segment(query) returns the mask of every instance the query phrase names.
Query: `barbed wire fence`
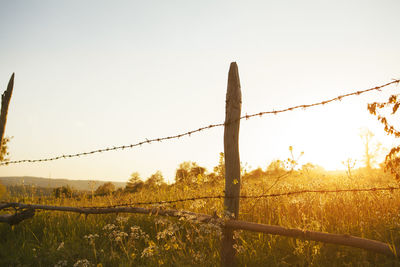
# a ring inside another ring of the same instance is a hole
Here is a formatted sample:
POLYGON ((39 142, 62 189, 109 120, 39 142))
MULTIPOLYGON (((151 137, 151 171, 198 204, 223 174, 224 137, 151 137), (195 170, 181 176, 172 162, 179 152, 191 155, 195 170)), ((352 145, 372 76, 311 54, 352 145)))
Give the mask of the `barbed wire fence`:
MULTIPOLYGON (((361 238, 347 234, 336 234, 299 229, 290 228, 274 225, 268 225, 237 220, 233 220, 226 216, 222 218, 215 213, 211 215, 182 210, 168 209, 158 206, 159 207, 146 208, 130 206, 123 206, 119 205, 99 207, 55 206, 36 204, 31 204, 7 202, 8 203, 0 203, 0 210, 13 210, 15 214, 0 215, 0 222, 7 223, 11 225, 15 225, 27 219, 32 218, 37 210, 48 211, 70 212, 82 214, 87 216, 91 214, 108 214, 115 213, 119 214, 124 213, 143 214, 173 217, 196 223, 203 223, 215 225, 224 229, 228 228, 232 230, 243 230, 269 234, 278 235, 315 241, 359 248, 386 255, 398 257, 400 249, 383 242, 365 238, 361 238)), ((392 191, 400 189, 399 187, 385 187, 383 188, 351 189, 325 190, 304 190, 258 196, 242 196, 239 198, 270 197, 276 197, 307 193, 326 193, 365 192, 392 191)), ((171 201, 157 202, 135 202, 136 205, 143 204, 159 204, 174 203, 180 201, 189 201, 202 199, 221 198, 227 198, 222 196, 196 197, 171 201)))
MULTIPOLYGON (((145 208, 133 207, 140 205, 164 205, 190 201, 216 199, 224 199, 225 201, 244 199, 257 199, 279 197, 311 193, 323 194, 334 193, 381 192, 386 191, 393 192, 399 190, 400 187, 387 186, 387 187, 360 188, 346 189, 337 189, 301 190, 277 193, 265 193, 258 195, 234 195, 227 193, 209 196, 199 196, 176 199, 168 199, 160 201, 140 201, 104 206, 88 206, 76 207, 54 206, 35 204, 29 204, 13 202, 0 202, 0 211, 12 208, 17 212, 15 214, 0 215, 0 222, 5 222, 11 224, 17 224, 23 220, 33 217, 35 210, 45 210, 75 212, 87 214, 96 214, 119 213, 123 212, 161 215, 178 217, 184 214, 197 217, 203 219, 199 220, 205 222, 215 219, 226 229, 241 229, 282 235, 294 237, 300 237, 312 240, 358 247, 389 255, 399 255, 400 251, 394 251, 388 244, 372 240, 354 237, 314 232, 295 229, 288 229, 278 226, 270 226, 235 220, 231 218, 220 218, 213 216, 185 211, 168 210, 158 207, 150 209, 145 208)), ((283 109, 266 111, 240 116, 236 119, 222 123, 211 124, 186 132, 168 136, 150 139, 127 145, 115 146, 84 152, 73 154, 65 154, 53 157, 34 159, 26 159, 0 162, 0 166, 5 166, 13 164, 45 162, 84 156, 111 151, 129 149, 146 144, 150 144, 184 137, 217 127, 228 126, 237 123, 242 120, 246 120, 267 115, 276 114, 328 104, 336 101, 340 101, 351 96, 357 96, 374 91, 380 91, 384 88, 395 84, 399 84, 400 80, 397 79, 390 82, 364 90, 356 91, 318 102, 288 107, 283 109)), ((222 261, 224 266, 229 266, 232 261, 232 254, 223 256, 224 251, 221 251, 222 257, 229 258, 222 261)), ((233 243, 231 242, 228 250, 233 251, 233 243)), ((223 244, 222 250, 226 249, 223 244)), ((229 77, 228 82, 228 91, 229 87, 229 77)))
MULTIPOLYGON (((107 152, 117 150, 129 149, 146 144, 150 144, 167 140, 178 139, 185 136, 189 137, 193 134, 213 128, 225 126, 226 123, 216 123, 193 130, 170 136, 148 139, 137 143, 126 145, 109 147, 90 151, 73 154, 66 154, 54 157, 35 159, 28 159, 0 162, 0 166, 24 163, 37 163, 57 160, 91 155, 91 154, 107 152)), ((278 114, 299 109, 305 109, 317 106, 328 104, 335 101, 340 101, 351 96, 357 96, 374 91, 380 91, 382 89, 391 85, 400 83, 399 78, 392 81, 378 86, 376 86, 368 89, 356 91, 318 102, 307 104, 298 105, 282 109, 266 111, 241 116, 240 120, 246 119, 247 120, 256 117, 261 117, 264 115, 278 114)), ((242 199, 261 198, 284 196, 307 193, 330 193, 353 192, 389 191, 398 190, 398 187, 386 187, 384 188, 352 189, 322 190, 304 190, 272 194, 263 194, 255 196, 250 196, 242 195, 238 197, 242 199)), ((224 195, 216 195, 214 196, 203 196, 161 201, 135 202, 126 203, 115 205, 97 207, 100 208, 109 208, 122 206, 141 205, 168 204, 190 201, 209 199, 222 199, 228 197, 224 195)), ((90 206, 92 209, 94 206, 90 206)))

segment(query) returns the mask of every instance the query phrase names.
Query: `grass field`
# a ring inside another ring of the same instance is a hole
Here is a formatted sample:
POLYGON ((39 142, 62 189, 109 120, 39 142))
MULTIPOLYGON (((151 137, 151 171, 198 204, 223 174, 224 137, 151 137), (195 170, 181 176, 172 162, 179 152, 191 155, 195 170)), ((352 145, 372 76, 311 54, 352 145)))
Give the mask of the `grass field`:
MULTIPOLYGON (((13 227, 6 224, 0 224, 0 266, 220 266, 220 254, 221 232, 217 226, 210 224, 199 224, 190 220, 154 216, 130 214, 97 215, 81 216, 71 213, 42 211, 37 213, 34 217, 13 227)), ((332 233, 346 234, 378 240, 396 246, 400 245, 400 191, 376 191, 378 192, 338 193, 309 193, 298 195, 256 199, 242 199, 240 203, 240 220, 332 233)), ((235 231, 237 258, 240 266, 400 266, 400 260, 359 249, 285 237, 241 231, 235 231)), ((223 193, 223 182, 211 185, 201 184, 186 186, 171 186, 154 189, 145 189, 138 193, 89 198, 74 199, 66 198, 62 199, 29 197, 8 200, 32 203, 72 206, 90 206, 111 205, 132 201, 154 201, 206 195, 217 195, 223 193)), ((350 176, 344 175, 303 173, 295 172, 281 178, 278 182, 268 193, 276 193, 307 189, 329 189, 362 188, 397 185, 392 178, 376 170, 371 172, 359 171, 350 176)), ((166 206, 166 208, 182 209, 202 213, 221 215, 223 210, 222 199, 189 201, 166 206)), ((255 179, 243 180, 242 187, 242 195, 258 195, 264 193, 277 179, 268 176, 255 179)))

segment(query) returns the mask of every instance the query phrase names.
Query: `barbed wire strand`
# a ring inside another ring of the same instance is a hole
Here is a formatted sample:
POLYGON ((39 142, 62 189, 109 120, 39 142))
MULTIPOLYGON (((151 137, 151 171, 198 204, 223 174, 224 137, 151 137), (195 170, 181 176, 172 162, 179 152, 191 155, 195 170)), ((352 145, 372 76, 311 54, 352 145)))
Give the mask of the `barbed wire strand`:
MULTIPOLYGON (((302 194, 309 193, 317 193, 321 194, 334 193, 347 193, 366 192, 370 192, 389 191, 392 193, 396 190, 400 190, 400 187, 393 187, 389 186, 387 187, 361 188, 352 189, 312 190, 304 190, 292 191, 281 193, 277 193, 257 195, 249 195, 251 196, 243 195, 239 196, 240 199, 258 199, 276 197, 289 196, 302 194)), ((214 199, 235 198, 223 195, 216 195, 214 196, 202 196, 186 198, 177 199, 173 200, 155 201, 150 201, 123 203, 113 205, 103 206, 77 206, 77 208, 86 209, 105 209, 121 207, 131 207, 135 205, 154 205, 161 206, 169 204, 192 201, 214 199)), ((2 201, 0 204, 0 210, 15 209, 15 205, 20 204, 24 204, 17 202, 6 202, 2 201)), ((38 204, 31 204, 34 205, 40 205, 38 204)))
MULTIPOLYGON (((207 126, 201 127, 195 130, 190 131, 183 133, 170 136, 151 139, 146 139, 143 141, 137 143, 126 145, 109 147, 81 153, 71 154, 62 155, 54 157, 38 159, 27 159, 11 161, 5 161, 0 163, 0 166, 3 166, 13 164, 26 163, 45 162, 77 157, 106 152, 111 151, 128 149, 147 144, 151 144, 151 143, 174 139, 178 139, 185 136, 190 136, 195 133, 217 127, 225 126, 227 123, 218 123, 216 124, 211 124, 207 126)), ((393 84, 399 84, 400 80, 398 79, 392 81, 385 84, 364 90, 354 92, 342 95, 326 100, 310 104, 299 105, 291 107, 278 110, 266 111, 243 116, 238 120, 247 119, 245 120, 255 117, 260 117, 264 115, 271 114, 277 114, 285 112, 292 111, 298 109, 305 109, 316 106, 323 105, 336 101, 340 101, 344 98, 351 96, 360 95, 368 92, 375 91, 379 91, 383 88, 393 84)), ((234 123, 234 121, 230 123, 234 123)))
MULTIPOLYGON (((304 190, 292 191, 280 193, 276 193, 256 195, 242 195, 238 197, 241 199, 256 199, 287 196, 309 193, 318 193, 322 194, 331 193, 368 192, 389 191, 400 190, 400 187, 395 187, 389 186, 387 187, 361 188, 349 189, 342 189, 310 190, 304 190)), ((157 201, 148 201, 136 202, 122 203, 113 205, 105 206, 80 206, 80 208, 110 208, 127 206, 140 205, 163 205, 184 202, 200 200, 218 199, 231 198, 235 198, 223 195, 215 195, 213 196, 203 196, 184 198, 171 200, 157 201)))

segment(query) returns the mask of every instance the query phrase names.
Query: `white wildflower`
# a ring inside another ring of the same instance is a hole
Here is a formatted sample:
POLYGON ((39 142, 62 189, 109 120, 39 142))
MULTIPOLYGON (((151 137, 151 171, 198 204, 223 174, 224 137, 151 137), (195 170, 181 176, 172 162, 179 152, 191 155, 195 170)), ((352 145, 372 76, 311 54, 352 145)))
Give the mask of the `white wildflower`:
POLYGON ((103 229, 103 230, 110 231, 114 230, 116 227, 114 224, 108 224, 104 226, 103 229))
POLYGON ((86 259, 80 259, 72 266, 75 267, 90 267, 93 265, 86 259))
POLYGON ((233 237, 234 240, 240 239, 241 235, 241 233, 244 231, 240 230, 236 230, 235 232, 234 230, 233 237))
POLYGON ((172 224, 167 227, 167 228, 162 231, 157 233, 157 239, 163 239, 168 236, 173 236, 179 229, 179 228, 176 224, 172 224))
POLYGON ((139 226, 134 226, 130 228, 131 232, 130 234, 130 238, 137 240, 142 239, 146 241, 149 239, 149 235, 142 230, 141 229, 139 226))
POLYGON ((110 233, 109 234, 109 239, 116 242, 120 242, 125 238, 123 237, 127 237, 129 235, 125 232, 117 230, 115 230, 110 233))

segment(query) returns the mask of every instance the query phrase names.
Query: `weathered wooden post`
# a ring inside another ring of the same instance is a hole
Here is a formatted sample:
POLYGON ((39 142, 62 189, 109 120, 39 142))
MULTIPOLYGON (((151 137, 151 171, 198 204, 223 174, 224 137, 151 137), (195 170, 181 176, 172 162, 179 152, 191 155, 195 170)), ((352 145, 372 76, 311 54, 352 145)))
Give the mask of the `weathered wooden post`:
POLYGON ((2 95, 1 109, 0 118, 0 152, 1 150, 2 144, 5 131, 8 109, 10 101, 12 94, 14 82, 14 73, 13 73, 10 79, 6 90, 2 95))
MULTIPOLYGON (((239 138, 239 132, 241 109, 241 91, 237 62, 232 62, 230 66, 227 89, 226 100, 226 114, 224 134, 224 145, 225 167, 225 201, 224 199, 225 210, 229 217, 233 219, 238 219, 239 211, 239 200, 241 179, 240 176, 239 138)), ((221 252, 221 260, 222 266, 236 266, 233 233, 232 228, 225 227, 223 230, 223 236, 221 252)))

